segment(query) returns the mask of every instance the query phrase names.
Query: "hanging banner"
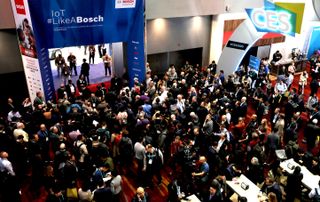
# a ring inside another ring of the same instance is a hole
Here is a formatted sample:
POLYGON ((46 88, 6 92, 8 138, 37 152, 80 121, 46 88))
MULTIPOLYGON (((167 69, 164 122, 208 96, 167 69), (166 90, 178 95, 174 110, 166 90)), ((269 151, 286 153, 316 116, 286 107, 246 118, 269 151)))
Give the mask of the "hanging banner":
POLYGON ((320 45, 319 41, 320 37, 320 27, 314 27, 312 30, 311 36, 310 38, 308 51, 307 58, 309 58, 313 55, 315 51, 320 50, 320 45))
POLYGON ((38 48, 37 46, 31 19, 29 11, 28 2, 27 0, 11 0, 12 8, 16 26, 19 47, 22 59, 26 80, 30 98, 32 100, 34 100, 38 91, 44 93, 44 89, 42 79, 41 71, 39 63, 38 55, 38 48))
MULTIPOLYGON (((131 86, 133 85, 134 77, 136 77, 142 82, 145 78, 144 38, 144 0, 110 0, 106 1, 86 0, 28 0, 31 18, 38 51, 38 55, 42 78, 46 77, 45 84, 51 82, 46 73, 50 73, 51 81, 52 77, 48 52, 48 48, 59 48, 72 46, 91 45, 118 42, 123 42, 127 43, 127 60, 129 77, 131 86), (45 69, 49 67, 50 70, 45 69)), ((53 81, 49 89, 54 93, 53 81)), ((14 1, 23 1, 21 0, 11 0, 14 1)), ((45 92, 46 96, 50 93, 45 92)))

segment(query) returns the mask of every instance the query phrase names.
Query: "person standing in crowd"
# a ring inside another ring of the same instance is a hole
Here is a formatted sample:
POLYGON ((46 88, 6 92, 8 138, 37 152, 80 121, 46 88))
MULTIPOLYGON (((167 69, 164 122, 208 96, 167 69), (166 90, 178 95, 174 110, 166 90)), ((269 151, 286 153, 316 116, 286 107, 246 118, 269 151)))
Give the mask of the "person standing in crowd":
POLYGON ((221 192, 221 187, 220 183, 216 180, 212 180, 214 181, 210 184, 209 190, 209 194, 208 192, 207 195, 204 196, 203 201, 204 202, 222 202, 223 200, 223 196, 221 192))
POLYGON ((80 74, 84 76, 84 78, 87 82, 88 86, 90 83, 89 78, 90 66, 86 61, 86 59, 83 59, 83 64, 81 66, 81 72, 80 74))
POLYGON ((84 75, 82 74, 80 74, 80 76, 78 80, 77 81, 77 87, 80 95, 82 95, 82 94, 85 90, 88 85, 88 84, 84 75))
POLYGON ((66 92, 69 100, 71 100, 71 101, 75 99, 76 97, 76 87, 72 80, 70 79, 69 78, 67 85, 65 86, 66 88, 66 92))
POLYGON ((110 56, 107 54, 105 54, 102 58, 104 65, 105 72, 105 76, 108 76, 108 73, 110 77, 111 75, 111 70, 112 60, 111 56, 110 56))
POLYGON ((303 71, 300 75, 299 80, 299 84, 298 82, 299 86, 298 91, 299 93, 304 94, 304 90, 306 85, 307 85, 308 75, 307 71, 303 71))
POLYGON ((288 202, 292 202, 296 200, 294 199, 300 199, 301 197, 302 190, 301 189, 302 182, 301 181, 303 177, 303 175, 301 172, 301 168, 298 166, 296 166, 294 170, 293 174, 289 174, 287 180, 286 193, 286 201, 288 202))
POLYGON ((112 172, 111 170, 111 175, 112 179, 110 183, 110 186, 112 194, 113 202, 119 202, 121 201, 122 187, 122 177, 118 174, 117 170, 113 170, 112 172))
POLYGON ((55 60, 55 64, 57 68, 57 74, 59 78, 60 76, 60 75, 62 71, 63 67, 65 64, 66 63, 64 57, 63 58, 62 54, 59 54, 57 58, 55 60))
POLYGON ((144 188, 140 187, 138 187, 136 193, 132 199, 131 202, 150 202, 149 194, 145 192, 144 188))
POLYGON ((94 63, 95 55, 96 49, 95 51, 95 46, 94 45, 90 45, 89 48, 89 64, 91 64, 91 60, 93 65, 94 63))
POLYGON ((273 57, 271 63, 273 63, 274 64, 282 59, 282 55, 278 49, 273 55, 273 57))
POLYGON ((68 80, 70 79, 71 71, 72 71, 69 66, 65 63, 64 62, 64 66, 63 64, 61 71, 62 71, 62 82, 65 86, 66 85, 68 80))
POLYGON ((72 72, 74 69, 74 74, 75 76, 79 75, 77 73, 76 60, 76 56, 72 54, 74 53, 70 52, 69 56, 67 58, 67 62, 68 60, 71 74, 72 77, 72 72))
POLYGON ((147 186, 152 187, 153 187, 152 179, 154 175, 156 175, 158 180, 158 182, 159 186, 162 182, 162 178, 160 172, 161 168, 163 164, 163 155, 160 149, 155 148, 150 144, 149 143, 146 147, 146 152, 145 156, 146 156, 144 163, 144 169, 146 173, 146 176, 147 186))
POLYGON ((207 189, 206 185, 209 179, 209 171, 210 173, 209 165, 206 160, 206 157, 204 156, 200 156, 199 159, 199 167, 198 172, 194 172, 193 171, 192 176, 195 180, 197 188, 196 186, 196 188, 201 195, 204 196, 204 194, 207 189))
POLYGON ((295 63, 293 62, 292 61, 291 65, 288 66, 288 73, 290 73, 294 75, 295 74, 296 66, 295 68, 295 63))
POLYGON ((17 183, 16 174, 13 167, 12 163, 9 160, 9 155, 7 152, 3 151, 0 154, 0 187, 2 194, 0 192, 0 200, 17 202, 19 201, 19 186, 17 183))
POLYGON ((33 104, 34 108, 37 109, 42 108, 46 105, 45 102, 42 92, 38 91, 36 94, 36 98, 34 99, 33 104))
POLYGON ((93 200, 96 202, 103 202, 108 201, 112 202, 113 201, 112 194, 110 187, 106 185, 104 181, 99 181, 97 187, 93 192, 93 200))
POLYGON ((139 135, 138 140, 134 145, 134 148, 135 158, 137 162, 138 165, 137 170, 137 180, 139 184, 142 184, 144 177, 143 178, 143 173, 144 161, 146 157, 145 154, 145 146, 143 145, 144 141, 144 139, 141 135, 140 137, 139 135))

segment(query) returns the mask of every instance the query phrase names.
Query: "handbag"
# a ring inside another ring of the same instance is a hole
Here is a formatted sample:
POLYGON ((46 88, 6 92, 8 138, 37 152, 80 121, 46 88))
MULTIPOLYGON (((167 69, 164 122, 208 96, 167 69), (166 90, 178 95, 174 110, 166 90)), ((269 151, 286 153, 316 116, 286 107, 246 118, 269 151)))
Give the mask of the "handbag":
POLYGON ((66 193, 67 198, 70 199, 78 199, 78 195, 77 188, 75 187, 73 188, 67 188, 66 193))

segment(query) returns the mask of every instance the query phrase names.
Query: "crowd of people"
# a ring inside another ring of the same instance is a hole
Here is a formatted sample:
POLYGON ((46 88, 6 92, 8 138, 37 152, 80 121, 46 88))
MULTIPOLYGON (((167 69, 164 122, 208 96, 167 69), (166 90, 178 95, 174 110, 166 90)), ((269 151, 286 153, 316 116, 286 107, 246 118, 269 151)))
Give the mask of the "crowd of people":
MULTIPOLYGON (((113 78, 109 90, 103 85, 99 85, 96 91, 92 92, 85 86, 72 94, 66 89, 60 87, 56 100, 45 101, 40 91, 35 100, 26 99, 21 106, 10 98, 0 122, 0 161, 1 179, 2 201, 19 201, 21 186, 27 178, 31 178, 29 189, 37 198, 43 186, 48 194, 47 201, 63 201, 67 200, 82 201, 123 201, 122 184, 122 177, 130 174, 131 170, 135 168, 137 191, 132 201, 151 201, 152 195, 147 192, 163 182, 161 172, 169 169, 171 178, 168 188, 168 197, 164 200, 174 202, 194 193, 202 201, 229 201, 233 196, 225 181, 244 174, 267 194, 269 201, 292 201, 296 198, 302 199, 308 195, 301 187, 301 174, 299 170, 290 175, 283 173, 279 166, 280 160, 274 151, 284 148, 287 156, 304 165, 315 175, 320 175, 319 154, 315 152, 319 133, 320 107, 318 99, 319 72, 312 71, 320 66, 320 57, 311 65, 312 81, 309 86, 313 89, 307 102, 302 93, 308 81, 300 78, 299 89, 292 87, 291 71, 279 76, 275 86, 269 78, 269 62, 263 61, 258 72, 244 66, 231 75, 225 76, 223 69, 218 72, 215 62, 203 68, 198 65, 193 66, 187 62, 181 67, 170 66, 164 76, 153 75, 149 65, 144 82, 136 79, 132 88, 128 87, 129 82, 122 78, 113 78), (298 145, 298 135, 304 130, 306 149, 298 145), (301 117, 302 113, 308 113, 307 120, 301 117)), ((308 70, 302 74, 307 78, 308 70)), ((239 197, 240 202, 246 200, 239 197)))

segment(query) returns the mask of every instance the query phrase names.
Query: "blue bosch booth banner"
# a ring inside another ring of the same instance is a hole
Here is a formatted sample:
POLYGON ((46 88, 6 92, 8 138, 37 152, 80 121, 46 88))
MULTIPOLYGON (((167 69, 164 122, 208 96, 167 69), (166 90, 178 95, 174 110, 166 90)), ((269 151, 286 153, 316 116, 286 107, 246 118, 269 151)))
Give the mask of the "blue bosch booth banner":
POLYGON ((316 50, 320 50, 320 45, 319 41, 320 37, 320 27, 314 27, 312 31, 310 40, 309 45, 308 51, 307 58, 310 58, 316 50))
MULTIPOLYGON (((47 73, 51 72, 51 68, 45 69, 49 63, 49 57, 47 51, 50 48, 58 48, 72 46, 89 45, 118 42, 127 42, 127 57, 128 71, 130 79, 130 84, 132 87, 135 76, 142 82, 145 78, 144 37, 144 0, 110 0, 106 1, 88 0, 29 0, 28 2, 35 35, 37 39, 37 43, 39 60, 40 65, 43 71, 42 78, 47 78, 47 73), (41 51, 46 50, 46 55, 41 51)), ((47 91, 54 89, 53 82, 51 87, 48 83, 47 91)), ((46 79, 43 79, 44 84, 46 79)), ((45 92, 46 95, 50 92, 45 92)))

